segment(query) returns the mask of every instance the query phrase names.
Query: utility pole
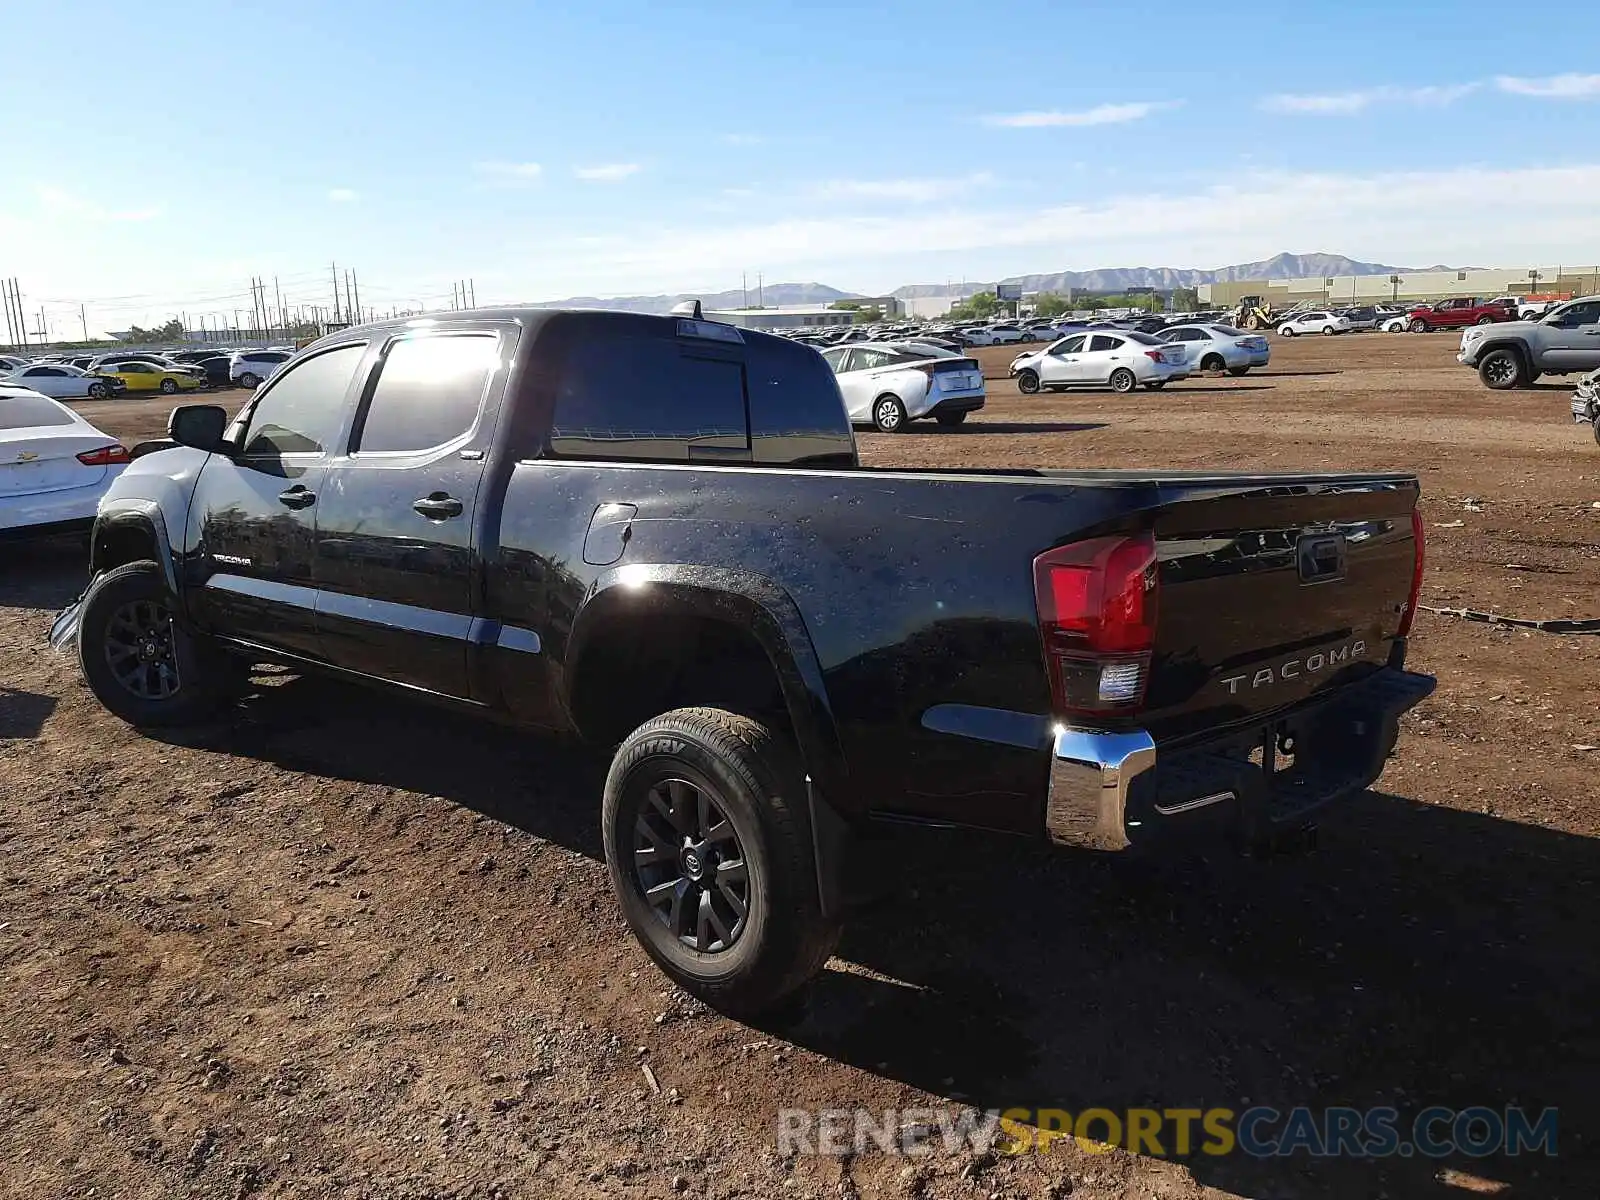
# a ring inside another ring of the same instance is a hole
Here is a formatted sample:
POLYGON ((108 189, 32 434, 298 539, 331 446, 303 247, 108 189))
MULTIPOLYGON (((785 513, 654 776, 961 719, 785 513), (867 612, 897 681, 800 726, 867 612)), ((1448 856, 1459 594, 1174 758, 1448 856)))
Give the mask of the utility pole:
POLYGON ((283 329, 286 337, 288 330, 288 317, 283 305, 282 296, 277 275, 274 277, 274 290, 276 306, 278 313, 279 322, 283 329))
POLYGON ((471 299, 470 307, 476 309, 475 279, 469 279, 468 281, 471 299))
POLYGON ((764 278, 762 273, 758 271, 758 308, 764 308, 764 278))
POLYGON ((362 310, 359 297, 359 283, 356 271, 352 269, 350 275, 353 295, 358 322, 360 321, 362 310))
POLYGON ((17 344, 24 349, 29 345, 29 339, 18 280, 13 276, 9 282, 9 300, 14 317, 17 336, 17 344))
POLYGON ((20 345, 16 331, 10 293, 11 281, 7 279, 0 279, 0 296, 3 296, 5 321, 7 330, 7 348, 16 348, 20 345))
POLYGON ((741 274, 742 308, 748 308, 748 295, 747 272, 742 270, 741 274))
POLYGON ((338 274, 336 264, 330 263, 330 269, 333 285, 333 298, 334 302, 333 311, 333 318, 336 322, 340 319, 339 296, 339 285, 338 274))
POLYGON ((88 334, 86 318, 86 306, 80 303, 80 319, 82 330, 83 339, 86 343, 90 340, 88 334))

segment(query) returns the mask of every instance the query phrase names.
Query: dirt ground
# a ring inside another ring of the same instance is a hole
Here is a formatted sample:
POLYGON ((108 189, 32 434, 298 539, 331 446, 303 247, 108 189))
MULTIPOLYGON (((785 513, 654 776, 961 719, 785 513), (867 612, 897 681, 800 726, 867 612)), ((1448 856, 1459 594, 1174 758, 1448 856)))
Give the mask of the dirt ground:
MULTIPOLYGON (((900 898, 857 918, 799 1021, 763 1030, 726 1020, 676 996, 626 934, 608 892, 596 821, 602 764, 570 750, 312 679, 264 687, 225 722, 183 736, 143 737, 103 713, 44 639, 50 618, 83 584, 82 552, 74 545, 0 546, 0 1196, 374 1197, 1402 1197, 1486 1192, 1531 1197, 1600 1195, 1600 905, 1600 638, 1517 632, 1424 613, 1412 663, 1439 676, 1439 692, 1411 716, 1382 786, 1325 817, 1316 850, 1262 860, 1208 855, 1166 862, 1076 858, 1001 839, 918 832, 882 848, 900 898), (779 1108, 1246 1107, 1559 1106, 1560 1157, 1353 1160, 1192 1156, 1177 1162, 1058 1143, 1048 1156, 779 1157, 775 1136, 779 1108)), ((1600 617, 1600 448, 1567 418, 1568 386, 1492 394, 1453 361, 1451 335, 1275 339, 1273 366, 1242 379, 1195 379, 1157 394, 1020 397, 1004 376, 1011 350, 984 350, 991 402, 967 427, 863 438, 870 464, 1405 469, 1421 474, 1430 546, 1424 602, 1532 617, 1600 617)), ((84 408, 129 443, 160 431, 166 405, 126 400, 84 408)))

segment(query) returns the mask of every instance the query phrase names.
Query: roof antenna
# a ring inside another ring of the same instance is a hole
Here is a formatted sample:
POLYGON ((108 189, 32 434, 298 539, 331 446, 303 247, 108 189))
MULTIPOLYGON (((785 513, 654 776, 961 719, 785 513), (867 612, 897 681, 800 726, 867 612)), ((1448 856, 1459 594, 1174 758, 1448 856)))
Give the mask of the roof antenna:
POLYGON ((697 299, 691 299, 680 302, 670 310, 673 315, 688 317, 698 320, 702 318, 701 302, 697 299))

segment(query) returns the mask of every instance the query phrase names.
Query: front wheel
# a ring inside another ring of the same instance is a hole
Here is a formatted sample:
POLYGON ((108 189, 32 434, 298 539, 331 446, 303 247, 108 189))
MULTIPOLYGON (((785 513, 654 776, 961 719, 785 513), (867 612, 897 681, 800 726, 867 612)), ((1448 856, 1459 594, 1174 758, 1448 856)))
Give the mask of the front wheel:
POLYGON ((1227 372, 1230 376, 1241 377, 1249 373, 1250 367, 1247 365, 1243 366, 1236 366, 1227 368, 1227 372))
POLYGON ((907 414, 903 404, 896 396, 882 396, 874 403, 873 414, 873 423, 878 432, 893 433, 901 431, 907 422, 907 414))
POLYGON ((1525 372, 1521 358, 1512 349, 1497 349, 1484 356, 1479 365, 1480 380, 1489 388, 1495 390, 1507 390, 1521 386, 1525 381, 1525 372))
POLYGON ((254 389, 260 382, 259 377, 254 374, 249 372, 245 372, 239 376, 238 381, 239 385, 248 389, 254 389))
POLYGON ((1415 333, 1422 333, 1427 331, 1427 326, 1425 322, 1421 320, 1413 320, 1409 326, 1410 332, 1415 333))
POLYGON ((179 385, 175 380, 168 378, 160 381, 159 389, 163 394, 170 395, 175 394, 179 389, 179 385))
POLYGON ((1280 335, 1291 338, 1297 336, 1297 332, 1293 327, 1285 326, 1279 330, 1280 335))
POLYGON ((91 585, 82 603, 78 642, 79 661, 89 689, 106 709, 132 725, 153 727, 189 724, 209 716, 225 696, 230 678, 230 662, 226 654, 184 630, 174 619, 172 601, 159 563, 147 560, 125 564, 103 575, 91 585))
POLYGON ((1123 395, 1133 391, 1137 385, 1137 380, 1133 372, 1125 368, 1120 368, 1111 374, 1109 382, 1112 390, 1123 395))
POLYGON ((789 747, 767 727, 750 718, 719 709, 689 708, 668 711, 637 728, 618 748, 605 783, 602 818, 605 853, 613 887, 628 926, 652 959, 675 983, 722 1011, 743 1016, 772 1008, 800 988, 822 968, 838 940, 839 924, 822 916, 818 900, 814 857, 804 814, 804 777, 789 747))
POLYGON ((98 400, 105 399, 108 394, 108 390, 105 384, 101 383, 95 383, 88 385, 87 394, 90 398, 98 400))
POLYGON ((968 414, 964 411, 937 414, 936 419, 939 426, 950 428, 957 427, 963 424, 968 414))
POLYGON ((1036 395, 1040 390, 1040 378, 1034 370, 1022 370, 1017 377, 1017 384, 1019 392, 1025 395, 1036 395))

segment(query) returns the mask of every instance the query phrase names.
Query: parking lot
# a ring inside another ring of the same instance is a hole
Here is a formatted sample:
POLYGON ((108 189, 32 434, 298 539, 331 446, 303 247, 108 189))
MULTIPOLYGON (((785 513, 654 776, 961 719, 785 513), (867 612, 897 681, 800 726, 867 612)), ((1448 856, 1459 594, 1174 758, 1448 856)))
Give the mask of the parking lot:
MULTIPOLYGON (((83 585, 82 550, 63 542, 0 549, 0 843, 7 902, 0 916, 0 1154, 9 1195, 373 1196, 1406 1196, 1492 1190, 1537 1197, 1600 1194, 1594 1082, 1600 990, 1600 638, 1515 630, 1422 613, 1412 660, 1441 684, 1412 715, 1381 787, 1325 818, 1315 851, 1260 860, 1104 861, 1054 855, 1032 845, 921 831, 890 856, 902 898, 856 920, 799 1022, 764 1031, 730 1021, 675 996, 626 932, 610 896, 595 817, 603 764, 561 747, 321 681, 271 676, 225 723, 161 739, 136 734, 103 712, 44 641, 51 615, 83 585), (772 1136, 779 1107, 902 1108, 951 1102, 983 1108, 1302 1105, 1560 1106, 1560 1158, 1290 1160, 1093 1154, 1063 1140, 1049 1156, 779 1157, 772 1136)), ((1569 381, 1496 394, 1453 360, 1456 334, 1274 338, 1272 366, 1241 378, 1195 377, 1159 392, 1021 396, 1004 375, 1014 347, 981 348, 990 402, 956 431, 928 424, 860 439, 868 465, 1416 470, 1429 543, 1423 604, 1534 617, 1600 618, 1600 447, 1568 418, 1569 381)), ((163 431, 168 398, 77 404, 129 446, 163 431)))

